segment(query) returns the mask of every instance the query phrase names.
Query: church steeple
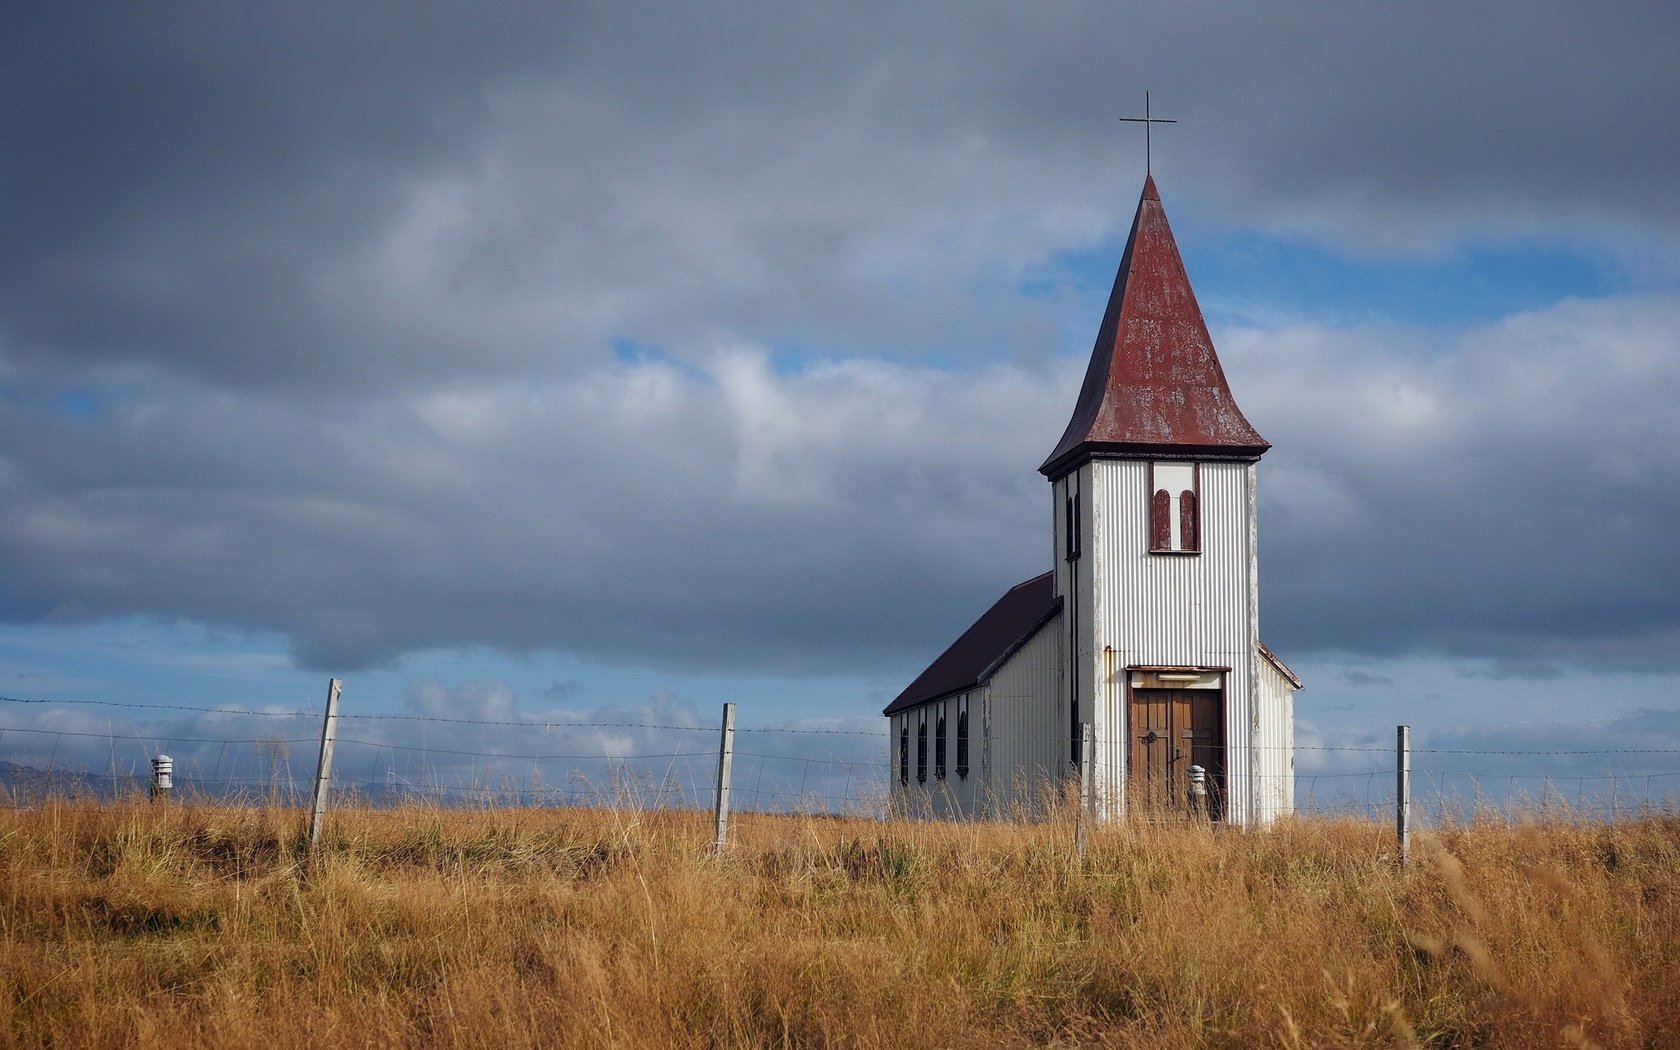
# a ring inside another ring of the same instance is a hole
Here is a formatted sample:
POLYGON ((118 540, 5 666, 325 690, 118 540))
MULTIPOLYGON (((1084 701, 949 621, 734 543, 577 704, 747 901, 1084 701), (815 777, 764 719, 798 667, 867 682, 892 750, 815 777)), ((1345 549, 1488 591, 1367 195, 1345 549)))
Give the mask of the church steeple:
POLYGON ((1066 431, 1039 471, 1053 480, 1093 456, 1193 456, 1197 458, 1256 460, 1270 447, 1243 416, 1230 391, 1162 207, 1153 177, 1148 175, 1076 406, 1066 431))

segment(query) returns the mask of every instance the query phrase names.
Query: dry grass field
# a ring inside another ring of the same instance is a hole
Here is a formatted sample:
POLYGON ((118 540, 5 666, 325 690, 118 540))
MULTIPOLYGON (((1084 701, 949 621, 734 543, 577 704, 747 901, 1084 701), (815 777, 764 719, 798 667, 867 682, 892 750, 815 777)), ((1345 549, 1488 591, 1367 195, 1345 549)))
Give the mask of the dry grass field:
POLYGON ((1302 820, 1250 835, 1191 826, 1123 825, 1097 832, 1081 865, 1066 818, 1031 824, 950 825, 740 814, 729 856, 710 856, 707 814, 553 810, 343 810, 330 817, 327 845, 313 861, 300 852, 298 812, 193 805, 68 801, 0 812, 0 1044, 23 1047, 660 1046, 1680 1046, 1680 821, 1656 817, 1614 825, 1477 823, 1419 835, 1411 871, 1396 873, 1389 828, 1362 822, 1302 820))

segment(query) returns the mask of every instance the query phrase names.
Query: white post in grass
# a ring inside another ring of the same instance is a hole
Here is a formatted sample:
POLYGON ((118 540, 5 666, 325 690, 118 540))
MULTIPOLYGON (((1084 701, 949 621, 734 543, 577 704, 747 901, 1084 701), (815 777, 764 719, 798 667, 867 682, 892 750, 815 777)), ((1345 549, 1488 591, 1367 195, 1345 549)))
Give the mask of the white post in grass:
POLYGON ((173 759, 166 754, 160 754, 152 759, 151 799, 155 801, 161 798, 167 800, 172 795, 173 777, 173 759))
POLYGON ((317 846, 323 824, 328 792, 341 686, 341 679, 334 678, 330 680, 321 740, 313 803, 313 810, 310 837, 310 848, 317 846))
POLYGON ((724 703, 723 708, 715 803, 715 849, 720 855, 727 848, 727 835, 730 785, 733 754, 733 737, 735 721, 735 703, 724 703))
POLYGON ((1209 815, 1206 770, 1201 765, 1193 764, 1188 768, 1188 798, 1192 817, 1198 820, 1206 820, 1209 815))
POLYGON ((1410 731, 1409 725, 1398 725, 1397 731, 1396 828, 1399 866, 1404 869, 1409 861, 1411 792, 1410 731))

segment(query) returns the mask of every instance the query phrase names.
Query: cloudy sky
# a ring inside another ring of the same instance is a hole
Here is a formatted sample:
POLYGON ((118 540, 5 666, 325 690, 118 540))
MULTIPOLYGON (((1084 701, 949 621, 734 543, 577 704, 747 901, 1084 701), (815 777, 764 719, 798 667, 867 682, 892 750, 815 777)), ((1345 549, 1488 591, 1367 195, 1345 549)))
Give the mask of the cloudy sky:
POLYGON ((1154 97, 1154 173, 1238 402, 1275 448, 1261 464, 1262 633, 1309 683, 1299 702, 1303 739, 1386 741, 1400 720, 1439 740, 1567 745, 1578 737, 1680 745, 1680 106, 1680 14, 1670 3, 712 5, 707 4, 12 5, 0 46, 0 696, 314 708, 334 674, 358 710, 510 717, 649 710, 710 724, 724 699, 741 702, 743 724, 878 728, 880 707, 1004 588, 1049 567, 1049 488, 1035 470, 1065 425, 1143 178, 1142 95, 1154 97))

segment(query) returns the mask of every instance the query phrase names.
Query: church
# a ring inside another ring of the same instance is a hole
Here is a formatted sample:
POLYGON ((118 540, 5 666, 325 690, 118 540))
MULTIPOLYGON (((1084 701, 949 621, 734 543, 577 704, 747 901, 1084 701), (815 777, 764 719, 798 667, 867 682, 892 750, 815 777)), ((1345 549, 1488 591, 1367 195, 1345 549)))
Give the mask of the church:
POLYGON ((988 817, 1040 811, 1080 769, 1089 724, 1091 803, 1100 815, 1173 813, 1194 805, 1214 820, 1256 827, 1293 811, 1293 699, 1302 682, 1259 640, 1256 487, 1258 462, 1270 447, 1240 411, 1226 381, 1151 175, 1147 177, 1071 420, 1039 470, 1051 484, 1053 568, 1005 593, 883 710, 890 721, 891 802, 900 813, 947 817, 988 817))

